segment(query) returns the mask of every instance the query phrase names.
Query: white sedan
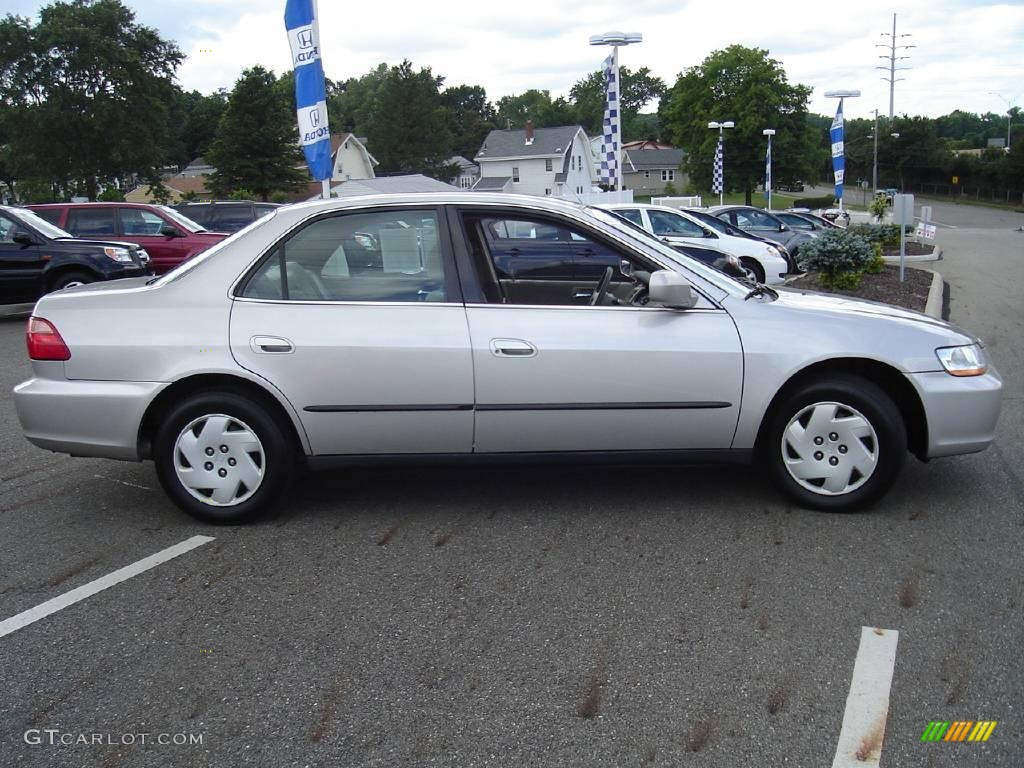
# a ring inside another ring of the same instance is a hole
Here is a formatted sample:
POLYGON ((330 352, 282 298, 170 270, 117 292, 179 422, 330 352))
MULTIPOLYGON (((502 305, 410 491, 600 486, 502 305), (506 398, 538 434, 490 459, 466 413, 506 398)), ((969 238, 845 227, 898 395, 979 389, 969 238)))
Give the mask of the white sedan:
POLYGON ((600 206, 621 216, 660 238, 669 245, 684 247, 688 244, 710 246, 736 257, 751 279, 769 285, 782 283, 789 269, 788 262, 777 246, 759 239, 742 236, 734 236, 718 232, 687 213, 663 206, 636 204, 606 204, 600 206))

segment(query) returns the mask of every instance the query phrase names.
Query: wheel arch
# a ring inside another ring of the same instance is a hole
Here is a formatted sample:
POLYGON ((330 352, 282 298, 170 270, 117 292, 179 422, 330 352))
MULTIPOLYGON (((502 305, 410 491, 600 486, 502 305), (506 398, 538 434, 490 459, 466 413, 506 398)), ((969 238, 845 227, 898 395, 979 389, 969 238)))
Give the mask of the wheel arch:
POLYGON ((799 388, 816 379, 835 374, 847 374, 861 377, 875 384, 891 397, 904 419, 907 436, 907 445, 910 452, 922 461, 926 459, 928 444, 928 430, 927 419, 923 404, 917 391, 907 377, 898 369, 884 362, 867 358, 835 358, 814 363, 794 373, 778 391, 772 399, 762 418, 755 443, 755 451, 761 451, 771 418, 777 408, 799 388))
POLYGON ((87 274, 93 277, 95 281, 101 281, 107 278, 103 274, 88 264, 77 262, 65 262, 44 271, 43 276, 43 287, 45 292, 49 292, 56 281, 61 277, 69 273, 79 272, 87 274))
POLYGON ((152 442, 163 416, 180 401, 194 394, 216 391, 225 391, 249 397, 266 408, 278 422, 300 456, 308 455, 308 442, 302 425, 294 411, 281 394, 260 383, 236 374, 224 373, 197 373, 177 380, 161 391, 148 406, 141 421, 138 436, 138 454, 140 459, 152 459, 152 442))

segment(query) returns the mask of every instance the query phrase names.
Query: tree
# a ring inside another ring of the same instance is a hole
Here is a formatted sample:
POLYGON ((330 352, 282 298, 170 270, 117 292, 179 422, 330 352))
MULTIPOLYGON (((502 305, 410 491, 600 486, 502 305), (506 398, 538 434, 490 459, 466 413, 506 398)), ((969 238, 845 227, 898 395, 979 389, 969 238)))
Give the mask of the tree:
POLYGON ((134 13, 119 0, 72 0, 43 7, 37 24, 10 14, 0 22, 0 99, 12 108, 10 152, 18 176, 58 183, 65 193, 82 180, 89 199, 96 200, 100 179, 137 173, 149 175, 160 162, 168 124, 168 105, 173 98, 172 78, 183 57, 176 45, 161 38, 154 29, 135 23, 134 13))
POLYGON ((243 71, 232 92, 218 126, 217 134, 208 153, 208 161, 217 168, 210 180, 211 189, 218 195, 228 195, 239 189, 248 189, 266 202, 273 191, 299 189, 309 178, 302 169, 304 158, 297 142, 296 118, 273 73, 259 66, 243 71))
POLYGON ((725 178, 728 188, 744 190, 747 203, 751 202, 753 189, 764 178, 765 150, 764 128, 774 128, 773 147, 773 177, 778 183, 803 179, 812 171, 816 138, 807 120, 807 101, 812 90, 806 86, 790 84, 780 63, 768 57, 768 51, 733 45, 726 49, 713 52, 700 65, 692 67, 679 76, 660 109, 664 138, 688 151, 686 162, 691 180, 701 190, 710 190, 713 162, 718 135, 707 127, 709 121, 734 120, 736 128, 725 131, 725 178))
POLYGON ((446 109, 452 138, 453 154, 471 159, 475 156, 489 132, 497 126, 497 113, 495 107, 487 100, 485 88, 479 86, 461 85, 447 88, 441 94, 443 103, 446 109))
MULTIPOLYGON (((620 77, 622 88, 620 99, 622 118, 622 134, 625 140, 647 138, 649 121, 639 119, 640 110, 652 101, 663 97, 668 89, 662 79, 651 74, 648 68, 644 67, 634 72, 627 67, 620 67, 620 77)), ((591 73, 572 87, 569 95, 575 109, 576 121, 592 134, 599 134, 602 128, 605 102, 605 81, 603 71, 599 70, 591 73)))
POLYGON ((421 173, 447 182, 457 174, 456 165, 447 163, 452 154, 452 136, 444 104, 440 92, 444 78, 434 76, 429 67, 415 71, 410 60, 404 60, 400 65, 392 66, 377 85, 375 97, 362 124, 369 142, 371 151, 380 164, 379 173, 421 173))
POLYGON ((499 128, 524 128, 527 120, 531 120, 535 127, 547 127, 576 124, 575 110, 564 98, 558 97, 553 100, 548 90, 530 89, 521 94, 502 97, 497 103, 497 122, 499 128))
POLYGON ((333 131, 346 131, 356 133, 365 133, 365 126, 370 120, 376 108, 378 92, 389 73, 388 64, 382 63, 360 78, 351 78, 343 83, 328 84, 327 97, 330 124, 333 131))

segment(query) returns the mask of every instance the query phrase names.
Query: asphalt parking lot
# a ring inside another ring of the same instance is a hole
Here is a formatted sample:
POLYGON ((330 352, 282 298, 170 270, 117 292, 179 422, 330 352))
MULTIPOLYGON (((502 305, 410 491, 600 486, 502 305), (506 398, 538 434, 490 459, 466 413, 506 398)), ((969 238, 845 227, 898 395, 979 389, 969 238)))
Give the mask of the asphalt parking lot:
POLYGON ((936 205, 945 259, 937 264, 951 286, 951 319, 983 337, 1006 383, 998 443, 985 453, 922 464, 911 459, 895 489, 876 509, 858 515, 829 515, 792 508, 757 474, 745 468, 618 467, 366 468, 304 477, 270 520, 245 528, 212 528, 192 522, 159 491, 152 466, 65 457, 34 448, 21 437, 9 391, 31 371, 24 353, 23 320, 0 320, 0 602, 0 622, 197 535, 212 540, 1 638, 0 763, 4 766, 676 766, 828 766, 836 755, 863 626, 898 634, 884 739, 869 726, 852 734, 867 763, 897 766, 1020 766, 1024 757, 1024 673, 1019 662, 1024 632, 1024 445, 1024 309, 1020 300, 1024 269, 1024 214, 936 205), (922 731, 932 720, 998 722, 988 742, 921 743, 922 731))

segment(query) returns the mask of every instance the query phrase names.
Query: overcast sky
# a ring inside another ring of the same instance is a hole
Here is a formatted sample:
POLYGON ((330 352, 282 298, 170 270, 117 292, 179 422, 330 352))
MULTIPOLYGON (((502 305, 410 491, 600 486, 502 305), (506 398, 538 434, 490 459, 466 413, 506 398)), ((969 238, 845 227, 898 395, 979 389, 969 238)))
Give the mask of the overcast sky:
MULTIPOLYGON (((588 45, 589 35, 615 29, 644 34, 644 43, 621 50, 621 63, 634 68, 645 65, 671 85, 678 73, 699 62, 710 52, 734 43, 768 49, 784 66, 790 81, 813 86, 810 110, 828 115, 836 107, 822 93, 832 89, 860 88, 863 97, 846 102, 846 117, 867 117, 876 108, 888 112, 888 84, 881 80, 881 33, 891 31, 893 11, 897 13, 898 34, 912 33, 899 41, 916 45, 902 64, 914 67, 897 83, 895 112, 935 116, 955 110, 1006 112, 1006 103, 994 91, 1018 105, 1024 104, 1024 1, 904 0, 897 5, 879 0, 859 0, 855 3, 766 0, 509 0, 493 3, 465 0, 421 1, 319 0, 323 59, 327 76, 338 80, 361 75, 380 62, 397 63, 405 57, 446 77, 447 84, 481 84, 492 100, 535 87, 565 96, 574 82, 599 67, 603 52, 588 45)), ((259 63, 280 73, 290 64, 283 24, 284 0, 128 0, 138 19, 178 43, 188 57, 178 72, 181 87, 207 92, 231 86, 243 68, 259 63)), ((0 0, 0 12, 34 17, 44 3, 37 0, 0 0)))

